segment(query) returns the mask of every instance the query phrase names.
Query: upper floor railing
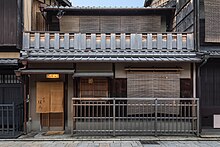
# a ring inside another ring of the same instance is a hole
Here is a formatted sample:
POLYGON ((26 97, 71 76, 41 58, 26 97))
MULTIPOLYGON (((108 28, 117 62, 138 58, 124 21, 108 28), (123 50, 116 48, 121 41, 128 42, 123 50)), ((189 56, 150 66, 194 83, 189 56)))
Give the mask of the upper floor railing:
POLYGON ((101 33, 93 34, 89 33, 84 34, 78 33, 69 33, 47 32, 23 32, 23 49, 92 49, 90 50, 97 49, 112 49, 110 50, 119 49, 137 49, 160 50, 164 49, 189 50, 194 50, 194 44, 193 33, 175 33, 171 32, 163 33, 144 33, 140 34, 124 33, 101 33))

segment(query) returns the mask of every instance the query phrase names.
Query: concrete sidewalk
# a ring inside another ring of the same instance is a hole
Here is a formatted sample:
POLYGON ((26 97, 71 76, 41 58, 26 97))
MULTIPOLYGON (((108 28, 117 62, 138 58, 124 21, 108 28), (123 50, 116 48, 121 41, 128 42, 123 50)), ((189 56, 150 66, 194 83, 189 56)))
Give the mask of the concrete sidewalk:
POLYGON ((109 136, 72 136, 71 134, 55 135, 46 135, 45 136, 46 132, 32 132, 26 135, 23 135, 16 139, 6 139, 9 141, 142 141, 140 140, 147 141, 205 141, 203 140, 210 141, 216 141, 220 140, 219 136, 205 136, 201 137, 193 136, 156 136, 158 137, 152 136, 115 136, 117 137, 109 136))
POLYGON ((156 137, 152 136, 119 136, 115 137, 111 136, 72 136, 71 134, 55 135, 48 135, 47 136, 45 132, 33 132, 26 135, 23 135, 16 139, 0 139, 0 147, 216 147, 220 146, 220 138, 216 137, 217 138, 207 138, 209 137, 204 138, 193 136, 160 136, 156 137))
POLYGON ((145 142, 137 141, 0 141, 0 147, 219 147, 220 145, 220 141, 143 141, 145 142))

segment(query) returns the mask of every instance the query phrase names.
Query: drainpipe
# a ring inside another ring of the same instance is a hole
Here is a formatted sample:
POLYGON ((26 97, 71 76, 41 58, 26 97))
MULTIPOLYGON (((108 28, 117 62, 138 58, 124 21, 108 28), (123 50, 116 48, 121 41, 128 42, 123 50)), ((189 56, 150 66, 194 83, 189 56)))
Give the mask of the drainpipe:
POLYGON ((200 98, 201 94, 201 84, 200 86, 201 82, 201 76, 200 78, 201 67, 203 67, 207 62, 209 58, 209 55, 205 55, 205 57, 201 64, 198 66, 198 71, 197 75, 198 79, 198 94, 200 98))
POLYGON ((26 104, 27 100, 26 89, 26 76, 22 77, 21 73, 21 69, 22 70, 27 68, 27 61, 22 61, 22 65, 23 63, 24 67, 20 68, 19 69, 15 71, 16 76, 17 76, 19 81, 23 84, 23 93, 24 97, 23 101, 24 105, 24 113, 23 111, 24 117, 24 124, 23 122, 24 128, 24 134, 27 134, 27 128, 26 121, 27 121, 26 117, 27 113, 26 110, 27 112, 26 104))
POLYGON ((24 133, 27 134, 27 123, 26 125, 27 119, 26 120, 27 111, 26 113, 27 109, 26 105, 27 99, 26 86, 26 76, 25 74, 23 82, 24 86, 24 133))

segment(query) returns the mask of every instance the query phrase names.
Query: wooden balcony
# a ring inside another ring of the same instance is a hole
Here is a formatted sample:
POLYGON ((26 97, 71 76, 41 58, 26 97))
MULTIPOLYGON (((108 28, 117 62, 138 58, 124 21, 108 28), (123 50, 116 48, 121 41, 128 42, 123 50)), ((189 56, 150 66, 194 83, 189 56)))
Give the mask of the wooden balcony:
POLYGON ((97 49, 104 50, 108 49, 113 50, 123 50, 127 49, 138 50, 181 50, 194 51, 194 40, 193 33, 144 33, 140 34, 114 33, 99 34, 101 33, 93 34, 70 33, 48 32, 23 32, 23 50, 40 49, 66 49, 95 50, 97 49))

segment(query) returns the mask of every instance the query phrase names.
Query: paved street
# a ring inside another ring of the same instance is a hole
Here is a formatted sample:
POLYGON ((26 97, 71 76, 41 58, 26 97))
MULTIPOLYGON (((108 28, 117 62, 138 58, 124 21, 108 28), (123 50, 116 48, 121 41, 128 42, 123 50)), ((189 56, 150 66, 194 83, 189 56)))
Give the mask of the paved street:
POLYGON ((0 147, 219 147, 220 145, 220 140, 218 141, 156 141, 158 142, 152 141, 141 141, 143 142, 137 141, 1 141, 0 143, 0 147))

